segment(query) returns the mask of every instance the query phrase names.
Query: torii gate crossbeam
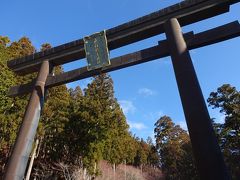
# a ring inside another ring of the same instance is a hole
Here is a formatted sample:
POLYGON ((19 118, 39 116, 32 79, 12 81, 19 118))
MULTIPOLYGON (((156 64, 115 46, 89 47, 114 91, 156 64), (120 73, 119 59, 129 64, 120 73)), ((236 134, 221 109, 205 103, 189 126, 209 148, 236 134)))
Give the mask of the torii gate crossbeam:
POLYGON ((25 113, 23 121, 10 159, 7 168, 5 179, 10 180, 23 179, 29 153, 29 149, 36 133, 36 123, 38 123, 44 95, 44 89, 58 85, 96 75, 102 72, 108 72, 167 56, 171 55, 178 87, 191 140, 196 163, 201 179, 208 180, 217 179, 221 180, 230 179, 222 158, 221 152, 217 142, 206 106, 188 50, 200 47, 236 37, 240 35, 240 27, 238 22, 231 23, 199 34, 188 33, 183 37, 179 23, 183 26, 221 14, 229 11, 230 5, 240 2, 240 0, 186 0, 179 3, 156 12, 121 25, 111 29, 107 30, 108 48, 112 50, 159 34, 165 32, 168 40, 160 41, 157 46, 113 59, 111 66, 91 71, 87 71, 85 67, 55 76, 49 75, 49 69, 54 66, 63 64, 80 59, 85 58, 84 45, 82 39, 65 44, 51 49, 18 59, 9 61, 7 66, 18 74, 23 75, 38 71, 38 78, 31 83, 11 88, 10 95, 14 96, 31 92, 32 90, 32 95, 25 113))

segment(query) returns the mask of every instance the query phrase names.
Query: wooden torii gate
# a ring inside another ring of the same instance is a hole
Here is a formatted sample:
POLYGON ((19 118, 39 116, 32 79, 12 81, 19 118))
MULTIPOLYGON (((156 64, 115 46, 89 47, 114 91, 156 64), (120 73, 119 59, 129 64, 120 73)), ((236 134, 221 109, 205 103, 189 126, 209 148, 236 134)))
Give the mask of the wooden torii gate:
POLYGON ((108 49, 111 50, 154 36, 162 33, 166 33, 167 40, 159 41, 157 45, 152 47, 118 57, 111 59, 111 65, 93 70, 88 70, 87 66, 57 75, 51 75, 51 69, 55 66, 65 64, 85 57, 84 44, 83 38, 69 43, 68 43, 18 59, 8 61, 8 67, 19 75, 24 75, 38 71, 38 76, 30 83, 9 88, 9 96, 13 97, 31 92, 31 96, 12 152, 5 175, 5 179, 10 180, 23 179, 29 156, 38 124, 41 110, 43 105, 45 90, 52 87, 108 72, 150 61, 164 57, 171 56, 178 87, 186 120, 195 158, 197 168, 201 178, 205 180, 220 180, 231 179, 226 169, 214 132, 206 105, 201 90, 190 56, 189 50, 209 45, 240 36, 240 24, 236 21, 196 34, 190 32, 182 35, 181 26, 185 26, 229 11, 231 5, 240 2, 240 0, 186 0, 166 8, 113 28, 106 31, 108 49))

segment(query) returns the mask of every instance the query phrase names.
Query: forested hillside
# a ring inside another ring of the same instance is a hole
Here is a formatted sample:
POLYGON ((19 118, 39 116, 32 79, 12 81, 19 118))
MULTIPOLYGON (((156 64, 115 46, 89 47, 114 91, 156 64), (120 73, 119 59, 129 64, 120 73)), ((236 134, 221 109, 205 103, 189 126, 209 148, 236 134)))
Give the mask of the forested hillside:
MULTIPOLYGON (((109 74, 102 74, 93 78, 91 83, 84 89, 78 86, 73 89, 68 89, 66 85, 55 87, 48 90, 37 134, 35 140, 39 141, 31 175, 31 179, 64 179, 66 174, 66 168, 68 174, 73 174, 80 169, 83 171, 83 176, 101 177, 103 168, 99 166, 105 161, 112 167, 113 173, 122 164, 135 166, 143 172, 149 172, 155 169, 162 169, 166 179, 199 179, 195 165, 192 152, 190 139, 187 131, 183 130, 179 125, 174 124, 171 118, 167 116, 160 117, 156 121, 154 130, 156 142, 149 138, 146 140, 140 139, 131 133, 124 114, 114 94, 114 83, 109 74)), ((15 140, 28 101, 29 95, 12 98, 7 97, 9 87, 31 81, 37 75, 17 76, 7 68, 7 61, 11 59, 31 54, 36 51, 30 40, 26 36, 15 42, 10 42, 9 38, 0 36, 0 172, 2 177, 15 140)), ((208 99, 209 106, 213 108, 218 108, 225 116, 225 121, 221 124, 213 122, 216 133, 227 165, 234 179, 239 179, 240 173, 240 93, 235 87, 225 84, 217 89, 217 91, 211 93, 208 99)), ((54 69, 55 74, 63 72, 63 68, 60 66, 54 69)), ((41 51, 51 47, 48 43, 42 45, 41 51)))
MULTIPOLYGON (((115 169, 120 163, 124 163, 141 167, 144 165, 150 165, 157 168, 159 165, 159 158, 152 142, 148 143, 131 134, 125 117, 114 95, 113 82, 111 78, 108 74, 104 74, 94 77, 86 89, 82 90, 79 86, 74 89, 69 89, 64 85, 49 89, 40 121, 36 138, 39 142, 37 157, 34 162, 32 177, 34 176, 45 179, 50 179, 54 177, 63 177, 63 172, 59 171, 59 163, 63 163, 72 167, 71 170, 74 171, 76 167, 83 167, 89 175, 96 175, 100 174, 97 164, 103 159, 109 162, 115 169)), ((6 37, 0 37, 1 86, 0 103, 0 142, 1 174, 3 174, 5 166, 15 139, 29 96, 12 98, 6 97, 9 87, 17 84, 29 82, 36 74, 20 77, 9 71, 6 65, 7 60, 19 57, 33 53, 35 49, 28 38, 24 37, 16 42, 12 42, 6 37)), ((56 75, 64 70, 60 67, 56 67, 54 70, 56 75)), ((52 47, 48 44, 43 44, 41 50, 52 47)))

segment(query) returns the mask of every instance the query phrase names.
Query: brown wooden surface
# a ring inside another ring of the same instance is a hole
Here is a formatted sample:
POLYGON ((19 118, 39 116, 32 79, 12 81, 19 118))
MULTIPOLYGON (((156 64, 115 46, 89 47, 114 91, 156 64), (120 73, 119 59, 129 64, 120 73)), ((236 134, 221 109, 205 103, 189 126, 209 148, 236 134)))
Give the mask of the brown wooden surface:
MULTIPOLYGON (((168 47, 166 40, 162 40, 164 41, 159 41, 158 45, 153 47, 149 48, 136 52, 125 55, 111 59, 111 65, 100 70, 87 71, 87 67, 81 68, 67 72, 54 76, 48 76, 46 86, 48 88, 82 79, 86 78, 103 73, 112 71, 131 66, 164 57, 169 56, 169 52, 168 47)), ((201 47, 233 38, 240 36, 240 25, 238 21, 233 22, 225 25, 209 30, 196 34, 192 33, 194 32, 186 33, 184 36, 187 43, 189 49, 193 49, 201 47)), ((34 79, 33 82, 28 84, 12 87, 11 87, 9 92, 9 96, 15 96, 25 94, 31 92, 33 87, 34 79)))
POLYGON ((199 179, 204 180, 228 180, 232 179, 229 177, 217 139, 215 135, 211 120, 208 111, 197 76, 185 39, 182 34, 182 29, 177 19, 173 18, 168 21, 164 25, 166 33, 166 37, 168 41, 171 58, 174 72, 181 101, 186 121, 193 152, 194 162, 198 171, 199 179))
MULTIPOLYGON (((239 2, 240 0, 185 0, 185 1, 178 3, 174 5, 155 12, 111 29, 107 30, 107 34, 109 49, 110 50, 118 48, 156 35, 164 32, 163 27, 164 22, 169 19, 173 17, 177 17, 182 26, 190 24, 228 11, 231 4, 239 2)), ((84 58, 85 54, 83 46, 83 41, 84 40, 80 39, 75 41, 58 46, 45 51, 36 53, 19 59, 12 60, 8 62, 8 67, 14 71, 18 74, 22 75, 34 72, 38 70, 40 65, 42 61, 47 59, 54 65, 58 65, 70 62, 75 60, 84 58)))

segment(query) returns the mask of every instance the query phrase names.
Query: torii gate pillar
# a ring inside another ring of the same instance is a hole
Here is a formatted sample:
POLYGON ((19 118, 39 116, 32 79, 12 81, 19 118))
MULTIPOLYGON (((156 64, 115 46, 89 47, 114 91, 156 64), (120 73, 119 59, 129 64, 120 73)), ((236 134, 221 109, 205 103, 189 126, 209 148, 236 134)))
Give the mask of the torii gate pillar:
POLYGON ((32 146, 38 125, 39 120, 41 111, 43 106, 45 89, 45 83, 48 75, 50 71, 49 63, 46 59, 46 61, 43 61, 38 74, 35 85, 25 112, 24 116, 23 121, 20 128, 9 162, 7 166, 6 173, 4 179, 9 180, 20 180, 24 179, 24 175, 28 161, 29 156, 32 149, 32 146))
POLYGON ((194 156, 199 174, 201 179, 208 180, 226 180, 231 179, 226 169, 220 149, 218 144, 207 108, 204 99, 194 68, 187 46, 182 33, 181 28, 176 18, 172 18, 166 22, 164 26, 168 42, 170 52, 174 69, 176 79, 180 95, 185 116, 192 145, 194 156))

